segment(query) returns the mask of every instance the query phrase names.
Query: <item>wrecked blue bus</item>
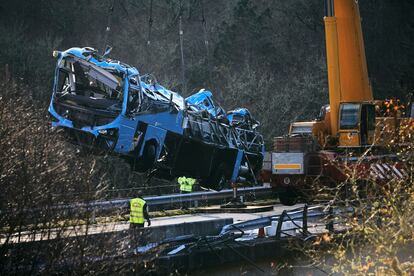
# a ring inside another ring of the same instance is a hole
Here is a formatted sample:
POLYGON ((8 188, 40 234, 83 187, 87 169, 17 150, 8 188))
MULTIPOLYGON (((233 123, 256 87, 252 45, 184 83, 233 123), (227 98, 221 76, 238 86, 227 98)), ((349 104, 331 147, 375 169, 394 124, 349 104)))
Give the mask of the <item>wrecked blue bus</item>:
POLYGON ((141 172, 153 172, 159 176, 167 178, 186 176, 198 179, 203 186, 213 189, 221 189, 229 183, 248 181, 255 182, 256 176, 261 169, 264 151, 263 138, 257 130, 258 122, 254 120, 246 109, 236 109, 228 114, 214 101, 210 91, 202 90, 186 99, 176 92, 171 91, 160 85, 152 75, 140 75, 137 69, 119 61, 109 59, 106 55, 99 55, 94 48, 72 48, 65 51, 54 51, 53 55, 58 59, 54 77, 53 92, 48 110, 52 118, 52 126, 63 130, 70 141, 96 151, 116 154, 128 160, 132 169, 141 172))

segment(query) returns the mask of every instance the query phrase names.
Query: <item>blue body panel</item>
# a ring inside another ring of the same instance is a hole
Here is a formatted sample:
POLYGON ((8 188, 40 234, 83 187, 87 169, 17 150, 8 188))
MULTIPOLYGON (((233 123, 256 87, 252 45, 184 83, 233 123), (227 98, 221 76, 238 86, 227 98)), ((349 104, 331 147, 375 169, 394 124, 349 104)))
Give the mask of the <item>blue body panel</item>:
POLYGON ((132 142, 133 140, 137 125, 136 120, 130 119, 132 118, 127 118, 124 116, 120 116, 119 124, 117 126, 119 129, 119 135, 117 143, 115 148, 115 152, 122 153, 128 153, 133 150, 132 146, 133 146, 132 142))
POLYGON ((233 122, 233 118, 236 116, 238 116, 242 118, 250 117, 251 115, 248 109, 244 108, 238 108, 234 110, 228 112, 227 117, 227 118, 231 124, 233 122))
POLYGON ((212 117, 217 117, 220 115, 224 115, 225 111, 220 107, 215 104, 212 98, 212 92, 207 90, 201 89, 200 91, 190 96, 185 99, 187 104, 191 107, 198 111, 202 111, 204 110, 208 112, 212 117))

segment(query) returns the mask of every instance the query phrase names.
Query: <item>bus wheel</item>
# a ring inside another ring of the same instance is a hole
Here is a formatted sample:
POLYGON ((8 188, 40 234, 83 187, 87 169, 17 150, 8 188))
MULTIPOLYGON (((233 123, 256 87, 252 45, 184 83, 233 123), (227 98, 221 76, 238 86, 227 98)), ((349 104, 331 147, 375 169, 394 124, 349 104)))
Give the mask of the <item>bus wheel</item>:
POLYGON ((148 143, 150 144, 146 144, 144 150, 142 160, 143 160, 142 165, 142 169, 144 172, 147 171, 152 168, 155 163, 156 159, 156 146, 152 143, 148 143))
POLYGON ((205 186, 211 189, 219 191, 226 187, 228 184, 229 179, 228 174, 229 176, 228 170, 226 164, 222 163, 215 169, 214 170, 208 178, 205 183, 206 184, 205 186))

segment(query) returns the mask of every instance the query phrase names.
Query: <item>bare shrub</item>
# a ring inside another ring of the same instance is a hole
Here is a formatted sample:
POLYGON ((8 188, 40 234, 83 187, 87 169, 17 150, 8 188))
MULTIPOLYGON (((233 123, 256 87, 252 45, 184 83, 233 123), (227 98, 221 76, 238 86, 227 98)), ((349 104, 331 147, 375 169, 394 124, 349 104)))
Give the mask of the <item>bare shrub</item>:
MULTIPOLYGON (((402 178, 390 172, 387 181, 367 181, 361 182, 358 178, 358 172, 354 170, 348 170, 349 179, 340 185, 347 191, 345 198, 343 193, 337 192, 329 207, 338 208, 353 208, 353 215, 337 217, 339 234, 327 234, 318 239, 304 251, 321 269, 335 274, 358 275, 412 275, 414 271, 413 253, 414 249, 414 187, 413 172, 414 157, 412 137, 405 137, 411 142, 401 146, 394 144, 389 145, 390 149, 398 154, 400 162, 404 163, 402 178)), ((406 127, 413 127, 412 123, 406 127)))

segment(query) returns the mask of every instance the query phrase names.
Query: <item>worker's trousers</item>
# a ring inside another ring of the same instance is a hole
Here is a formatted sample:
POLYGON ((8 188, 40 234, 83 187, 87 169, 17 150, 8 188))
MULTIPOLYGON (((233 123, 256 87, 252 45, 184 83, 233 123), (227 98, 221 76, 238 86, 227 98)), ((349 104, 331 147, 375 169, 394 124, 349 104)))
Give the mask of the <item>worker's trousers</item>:
POLYGON ((130 230, 129 228, 130 235, 131 248, 135 249, 140 246, 143 246, 144 244, 143 235, 144 227, 144 223, 130 223, 130 230))

